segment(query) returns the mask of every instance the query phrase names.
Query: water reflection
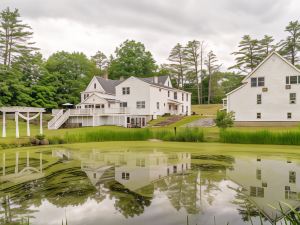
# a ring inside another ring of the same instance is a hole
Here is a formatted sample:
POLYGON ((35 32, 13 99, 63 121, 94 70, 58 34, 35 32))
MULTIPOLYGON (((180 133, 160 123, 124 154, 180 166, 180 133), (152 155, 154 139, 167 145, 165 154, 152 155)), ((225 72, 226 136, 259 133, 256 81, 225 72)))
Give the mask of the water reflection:
MULTIPOLYGON (((283 158, 260 157, 221 155, 203 155, 184 152, 166 153, 158 149, 144 151, 132 149, 133 150, 106 151, 95 149, 88 151, 79 151, 64 149, 55 149, 50 151, 36 152, 31 151, 3 153, 0 180, 0 196, 1 200, 0 213, 0 224, 14 224, 24 218, 30 217, 31 224, 60 224, 66 213, 71 224, 98 224, 100 219, 104 224, 187 224, 187 215, 189 224, 240 224, 249 224, 249 213, 252 217, 253 224, 259 224, 259 214, 263 215, 264 220, 273 223, 281 219, 281 212, 269 206, 279 207, 279 202, 284 202, 296 208, 300 205, 299 167, 298 162, 283 158)), ((288 212, 289 208, 282 204, 284 212, 288 212)))

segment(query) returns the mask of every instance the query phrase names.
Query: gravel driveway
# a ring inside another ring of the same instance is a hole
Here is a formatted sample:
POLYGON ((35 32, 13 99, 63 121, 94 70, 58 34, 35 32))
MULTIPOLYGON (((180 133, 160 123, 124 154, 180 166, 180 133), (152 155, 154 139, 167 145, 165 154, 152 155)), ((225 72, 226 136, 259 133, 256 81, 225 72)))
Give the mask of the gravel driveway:
POLYGON ((202 118, 204 119, 200 119, 187 124, 186 123, 186 127, 210 127, 215 126, 215 123, 213 118, 202 118))

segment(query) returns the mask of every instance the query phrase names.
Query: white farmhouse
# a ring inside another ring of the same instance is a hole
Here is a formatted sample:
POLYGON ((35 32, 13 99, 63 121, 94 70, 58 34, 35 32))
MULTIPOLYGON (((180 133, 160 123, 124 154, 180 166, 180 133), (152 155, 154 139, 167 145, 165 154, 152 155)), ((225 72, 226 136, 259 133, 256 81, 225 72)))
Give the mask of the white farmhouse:
POLYGON ((227 98, 223 100, 224 108, 229 112, 234 112, 236 124, 258 124, 254 122, 259 122, 262 124, 286 124, 298 122, 300 121, 300 102, 298 98, 300 97, 300 70, 294 66, 276 52, 272 52, 269 56, 260 63, 257 68, 253 70, 250 74, 243 79, 241 86, 227 94, 227 98))
POLYGON ((124 80, 111 80, 95 76, 90 82, 86 89, 81 94, 81 103, 76 105, 76 109, 62 110, 53 110, 54 118, 48 124, 48 129, 57 129, 64 124, 76 126, 90 126, 113 125, 127 127, 144 127, 149 120, 156 119, 158 115, 170 114, 173 115, 191 115, 191 93, 181 90, 173 88, 171 81, 169 76, 164 76, 144 78, 130 77, 124 80))

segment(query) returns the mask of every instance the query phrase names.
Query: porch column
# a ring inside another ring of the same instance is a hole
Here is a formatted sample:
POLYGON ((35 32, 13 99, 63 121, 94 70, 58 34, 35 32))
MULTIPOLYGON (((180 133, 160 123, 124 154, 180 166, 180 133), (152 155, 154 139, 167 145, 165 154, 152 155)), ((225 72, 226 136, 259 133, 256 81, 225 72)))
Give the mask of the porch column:
POLYGON ((40 112, 40 133, 42 136, 43 132, 43 114, 44 113, 40 112))
POLYGON ((6 112, 3 112, 3 126, 2 133, 2 137, 6 137, 6 112))
POLYGON ((18 116, 19 112, 15 112, 15 116, 16 130, 16 138, 19 138, 19 127, 18 120, 19 114, 18 116))
POLYGON ((26 119, 27 125, 27 136, 30 137, 30 123, 29 125, 30 121, 30 114, 31 113, 27 112, 27 121, 26 119))

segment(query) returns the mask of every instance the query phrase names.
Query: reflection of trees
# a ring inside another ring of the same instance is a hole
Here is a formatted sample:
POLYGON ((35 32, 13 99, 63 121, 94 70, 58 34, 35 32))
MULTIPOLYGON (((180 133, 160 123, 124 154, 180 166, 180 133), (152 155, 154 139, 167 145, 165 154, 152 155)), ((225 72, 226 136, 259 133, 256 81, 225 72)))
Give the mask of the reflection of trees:
POLYGON ((0 214, 4 216, 1 220, 6 221, 7 224, 13 224, 13 221, 19 221, 20 223, 21 218, 34 213, 34 211, 29 209, 32 205, 36 207, 41 206, 42 200, 46 200, 59 207, 64 207, 69 205, 76 206, 85 203, 88 197, 97 195, 95 188, 91 185, 84 172, 81 171, 80 168, 72 167, 74 168, 63 169, 57 170, 49 175, 34 181, 29 181, 11 186, 1 190, 3 194, 2 207, 0 214))
POLYGON ((146 197, 131 191, 123 186, 123 185, 115 181, 112 181, 107 184, 109 186, 110 192, 110 198, 114 198, 115 199, 115 203, 114 205, 117 210, 124 215, 125 218, 132 217, 137 216, 135 215, 140 215, 144 212, 145 208, 146 207, 150 206, 151 202, 151 198, 150 197, 146 197))
POLYGON ((208 204, 212 205, 215 199, 214 191, 220 191, 219 187, 219 183, 226 178, 226 169, 232 169, 232 164, 235 160, 232 156, 218 155, 192 155, 193 162, 192 165, 192 169, 197 171, 197 170, 201 172, 200 187, 201 185, 201 195, 204 195, 206 197, 208 204))
POLYGON ((189 173, 187 174, 181 174, 175 175, 165 178, 165 182, 159 182, 157 185, 160 189, 161 190, 165 191, 171 203, 176 210, 181 210, 179 209, 183 208, 190 214, 194 214, 198 213, 200 209, 197 205, 197 173, 189 173), (165 183, 169 183, 166 186, 165 183))

